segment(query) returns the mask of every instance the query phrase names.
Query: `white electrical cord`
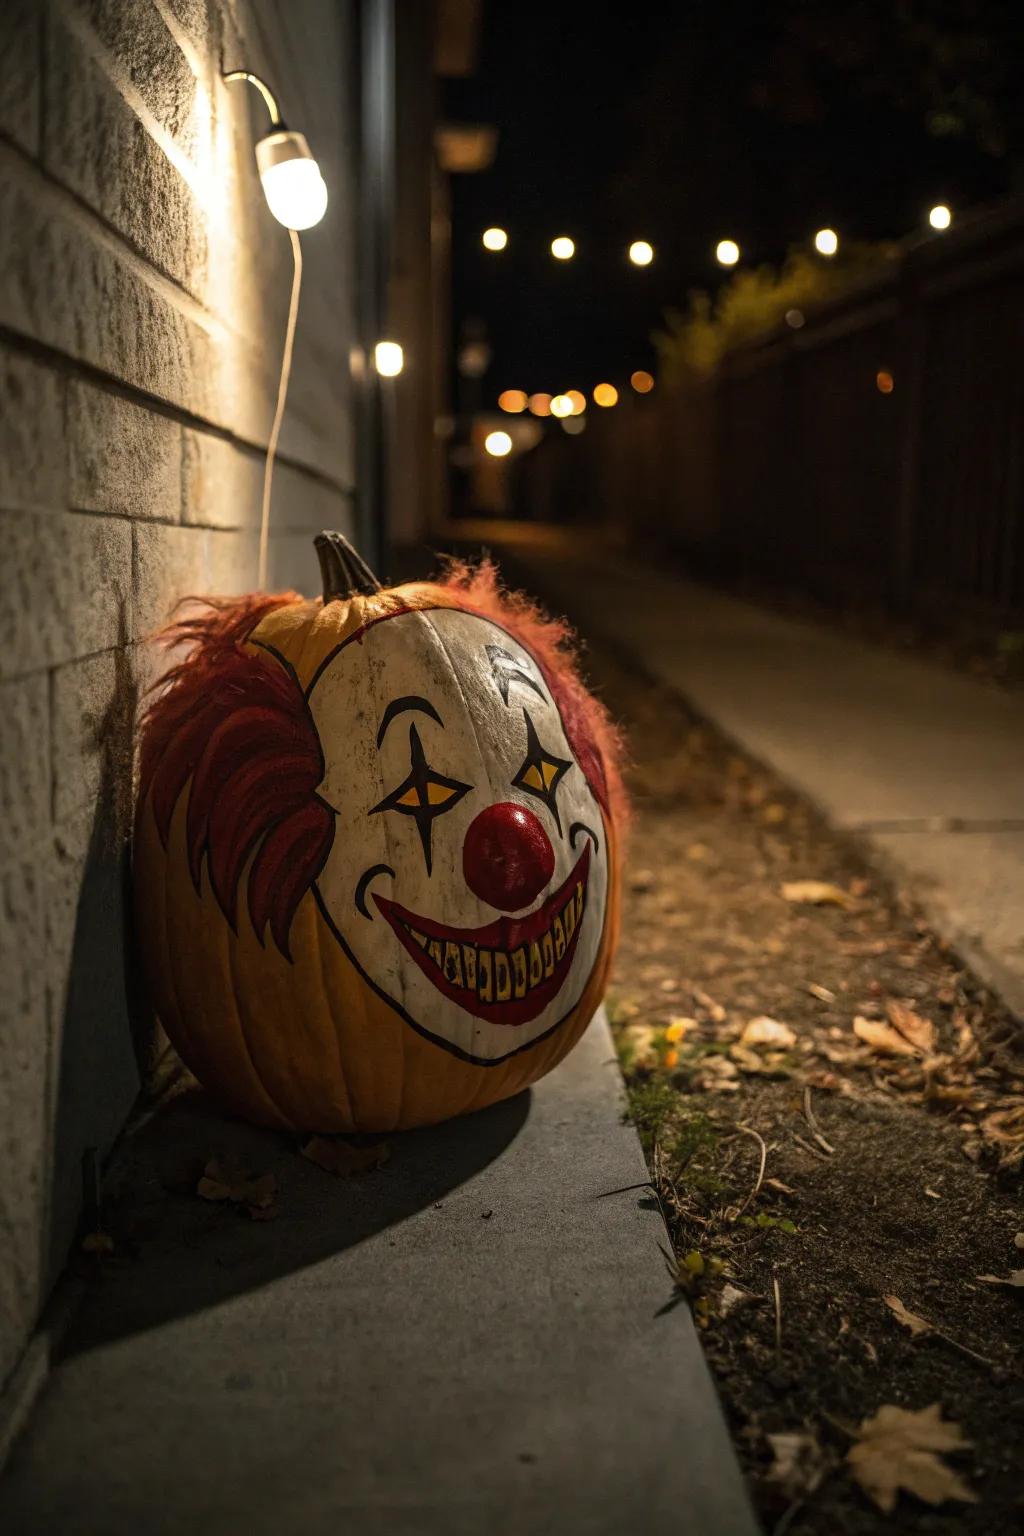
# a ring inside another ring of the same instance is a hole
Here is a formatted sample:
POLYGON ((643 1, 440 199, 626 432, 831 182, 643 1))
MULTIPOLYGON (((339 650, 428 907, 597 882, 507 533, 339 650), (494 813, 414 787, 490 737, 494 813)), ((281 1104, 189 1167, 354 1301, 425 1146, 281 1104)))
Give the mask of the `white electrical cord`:
POLYGON ((263 487, 258 562, 258 590, 266 590, 267 576, 269 528, 273 471, 288 392, 302 278, 302 253, 298 232, 289 229, 293 259, 293 279, 279 380, 276 408, 266 453, 263 487))

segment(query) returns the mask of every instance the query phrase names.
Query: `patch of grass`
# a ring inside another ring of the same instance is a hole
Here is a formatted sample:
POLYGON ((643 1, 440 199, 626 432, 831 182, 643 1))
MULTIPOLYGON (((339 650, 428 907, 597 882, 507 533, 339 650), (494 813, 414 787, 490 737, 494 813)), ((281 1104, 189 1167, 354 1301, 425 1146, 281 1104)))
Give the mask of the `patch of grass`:
POLYGON ((683 1169, 700 1153, 710 1149, 716 1141, 716 1133, 706 1114, 694 1106, 664 1077, 657 1076, 627 1084, 627 1117, 636 1127, 646 1157, 651 1160, 656 1143, 673 1171, 683 1169))

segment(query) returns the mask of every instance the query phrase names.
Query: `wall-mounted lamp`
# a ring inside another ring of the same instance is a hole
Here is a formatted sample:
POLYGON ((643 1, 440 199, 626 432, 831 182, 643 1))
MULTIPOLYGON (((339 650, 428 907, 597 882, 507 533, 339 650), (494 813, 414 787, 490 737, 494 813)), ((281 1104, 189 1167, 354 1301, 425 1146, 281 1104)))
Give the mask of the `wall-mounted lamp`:
POLYGON ((246 81, 258 89, 268 108, 272 130, 257 142, 255 151, 258 169, 268 205, 275 218, 289 230, 303 230, 312 227, 323 218, 328 203, 328 191, 316 161, 312 156, 305 135, 289 129, 281 118, 276 99, 264 81, 249 71, 238 70, 225 73, 224 78, 227 83, 246 81))
POLYGON ((322 220, 328 202, 328 191, 304 135, 288 129, 282 119, 275 96, 261 78, 250 71, 238 70, 224 73, 225 83, 248 82, 261 93, 270 117, 271 129, 256 145, 256 161, 269 209, 277 220, 288 229, 293 257, 293 276, 274 416, 265 457, 258 555, 258 585, 262 590, 267 584, 269 527, 273 472, 286 403, 301 290, 302 254, 298 231, 308 229, 322 220))

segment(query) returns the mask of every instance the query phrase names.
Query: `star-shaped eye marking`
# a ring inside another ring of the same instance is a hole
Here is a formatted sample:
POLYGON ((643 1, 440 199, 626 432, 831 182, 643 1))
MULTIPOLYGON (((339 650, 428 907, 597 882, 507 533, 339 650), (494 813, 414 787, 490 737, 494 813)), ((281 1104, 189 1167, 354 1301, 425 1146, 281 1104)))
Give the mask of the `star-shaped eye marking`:
POLYGON ((371 815, 386 811, 393 811, 414 817, 422 846, 428 875, 432 869, 432 824, 436 817, 452 809, 472 787, 438 772, 428 766, 416 725, 410 725, 411 768, 408 777, 370 811, 371 815))
POLYGON ((522 661, 498 644, 488 644, 485 648, 493 676, 502 698, 504 705, 508 705, 510 688, 515 682, 530 689, 542 699, 544 698, 543 690, 522 661))
POLYGON ((513 779, 512 784, 544 802, 550 811, 561 834, 561 826, 556 801, 557 789, 563 777, 573 765, 572 761, 559 758, 541 746, 536 730, 528 710, 523 710, 527 731, 527 752, 524 761, 513 779))

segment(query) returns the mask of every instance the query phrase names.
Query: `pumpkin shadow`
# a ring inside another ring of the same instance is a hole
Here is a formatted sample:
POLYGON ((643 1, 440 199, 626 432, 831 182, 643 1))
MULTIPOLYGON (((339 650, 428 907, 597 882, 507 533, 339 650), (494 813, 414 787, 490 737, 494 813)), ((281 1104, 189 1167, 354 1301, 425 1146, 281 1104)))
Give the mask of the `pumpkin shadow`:
POLYGON ((93 1282, 66 1339, 64 1354, 71 1355, 206 1309, 329 1258, 434 1205, 497 1158, 517 1136, 530 1113, 530 1089, 487 1109, 435 1126, 389 1136, 390 1159, 381 1169, 340 1179, 303 1158, 293 1138, 227 1118, 203 1090, 194 1087, 165 1103, 142 1128, 125 1140, 108 1175, 104 1227, 114 1241, 113 1253, 98 1260, 93 1282), (254 1220, 242 1207, 198 1198, 195 1188, 209 1159, 227 1156, 257 1175, 273 1172, 278 1188, 277 1213, 271 1220, 254 1220))

